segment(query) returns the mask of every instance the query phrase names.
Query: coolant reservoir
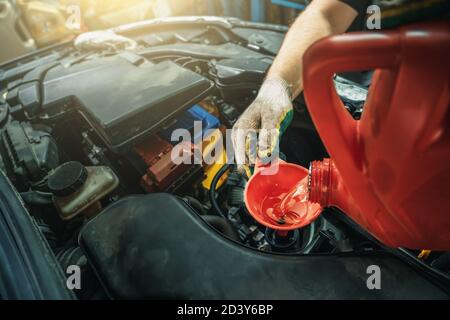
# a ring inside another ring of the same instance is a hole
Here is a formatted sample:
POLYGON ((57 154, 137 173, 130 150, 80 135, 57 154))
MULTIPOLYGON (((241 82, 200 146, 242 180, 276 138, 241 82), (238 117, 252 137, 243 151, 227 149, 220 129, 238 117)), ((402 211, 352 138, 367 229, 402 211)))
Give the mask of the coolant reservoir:
POLYGON ((103 166, 85 167, 79 162, 67 162, 56 169, 48 178, 48 187, 53 194, 53 201, 62 219, 68 220, 80 214, 90 217, 100 212, 102 208, 99 201, 115 189, 119 185, 119 180, 113 171, 108 167, 103 166))

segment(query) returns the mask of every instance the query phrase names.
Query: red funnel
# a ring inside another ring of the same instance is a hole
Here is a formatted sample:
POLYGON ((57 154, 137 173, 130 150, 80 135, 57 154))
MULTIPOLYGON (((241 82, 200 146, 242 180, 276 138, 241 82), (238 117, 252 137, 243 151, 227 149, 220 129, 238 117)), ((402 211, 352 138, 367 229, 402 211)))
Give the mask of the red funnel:
POLYGON ((316 219, 321 212, 321 208, 319 204, 314 204, 307 201, 300 211, 297 207, 296 212, 287 212, 284 216, 279 216, 274 212, 274 208, 276 208, 290 191, 302 180, 308 177, 308 170, 300 166, 288 163, 278 160, 277 162, 266 166, 259 164, 256 165, 254 174, 247 184, 245 191, 245 201, 247 208, 254 219, 263 225, 272 229, 283 231, 287 231, 297 229, 306 226, 316 219))

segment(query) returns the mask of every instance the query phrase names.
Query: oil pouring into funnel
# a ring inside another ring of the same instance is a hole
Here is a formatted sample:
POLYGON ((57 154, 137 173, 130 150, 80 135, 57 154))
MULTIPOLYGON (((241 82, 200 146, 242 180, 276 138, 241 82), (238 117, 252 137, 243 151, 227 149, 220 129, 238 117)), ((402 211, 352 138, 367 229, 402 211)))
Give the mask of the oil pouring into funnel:
POLYGON ((320 204, 310 202, 308 189, 309 174, 308 170, 298 165, 287 163, 282 160, 276 160, 276 162, 266 165, 257 162, 254 174, 248 182, 245 192, 245 200, 249 211, 254 218, 260 223, 271 229, 276 230, 278 235, 285 235, 290 231, 303 227, 309 224, 318 217, 321 212, 321 208, 320 204), (278 166, 277 170, 273 170, 273 166, 278 166), (266 174, 270 170, 275 174, 266 174))
POLYGON ((255 172, 249 181, 245 193, 245 200, 250 213, 258 222, 271 229, 276 230, 278 236, 286 236, 288 232, 305 226, 317 219, 324 207, 335 206, 343 210, 358 210, 341 181, 341 177, 334 164, 330 159, 312 162, 309 170, 301 166, 278 159, 274 162, 266 165, 256 163, 255 172), (273 170, 274 166, 278 166, 277 170, 273 170))
POLYGON ((365 34, 348 34, 320 40, 305 53, 303 74, 305 98, 310 115, 331 158, 312 162, 309 171, 299 166, 279 161, 279 172, 271 176, 262 174, 271 167, 257 165, 253 176, 248 183, 244 194, 247 208, 252 216, 263 225, 277 232, 277 236, 289 236, 289 232, 307 225, 317 218, 323 208, 331 206, 339 208, 353 220, 387 246, 445 251, 450 249, 450 219, 448 213, 448 181, 450 170, 449 156, 448 105, 448 68, 442 68, 443 64, 448 65, 448 53, 450 41, 447 20, 410 26, 369 36, 365 34), (353 119, 345 108, 334 87, 333 76, 337 73, 360 70, 375 70, 368 97, 360 120, 353 119))
POLYGON ((284 192, 278 195, 270 196, 264 200, 262 206, 265 213, 280 225, 298 223, 305 217, 308 212, 309 207, 308 198, 308 179, 304 178, 290 191, 287 193, 284 192))

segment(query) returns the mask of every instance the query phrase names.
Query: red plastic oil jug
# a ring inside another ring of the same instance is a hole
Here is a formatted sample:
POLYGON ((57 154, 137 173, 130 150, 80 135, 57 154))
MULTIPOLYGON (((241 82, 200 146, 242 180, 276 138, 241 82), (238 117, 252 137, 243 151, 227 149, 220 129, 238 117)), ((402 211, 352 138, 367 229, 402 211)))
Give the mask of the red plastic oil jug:
POLYGON ((318 41, 304 54, 304 92, 308 108, 315 125, 332 159, 312 164, 310 172, 310 200, 325 206, 338 206, 355 221, 385 244, 394 247, 403 247, 415 249, 450 250, 450 113, 449 108, 450 86, 450 23, 445 20, 406 26, 392 31, 357 33, 335 36, 318 41), (335 73, 376 69, 361 120, 355 121, 344 107, 335 90, 332 78, 335 73))

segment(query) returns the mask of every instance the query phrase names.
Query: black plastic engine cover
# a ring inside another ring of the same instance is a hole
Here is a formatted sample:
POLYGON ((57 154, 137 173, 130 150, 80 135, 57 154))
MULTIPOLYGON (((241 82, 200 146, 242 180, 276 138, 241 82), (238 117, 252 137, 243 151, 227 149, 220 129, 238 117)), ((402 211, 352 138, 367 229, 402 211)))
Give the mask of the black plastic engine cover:
POLYGON ((360 256, 353 255, 287 256, 264 253, 247 248, 222 236, 209 226, 182 201, 170 194, 153 194, 126 198, 118 201, 88 223, 81 231, 79 241, 89 261, 112 298, 127 299, 147 298, 204 299, 378 299, 438 298, 445 299, 449 296, 429 282, 403 262, 392 255, 381 253, 370 253, 360 256), (368 276, 366 268, 371 265, 378 265, 382 271, 381 290, 368 290, 366 283, 368 276))
POLYGON ((212 87, 212 82, 198 74, 169 61, 154 64, 149 62, 142 63, 143 58, 135 63, 119 55, 110 57, 93 59, 69 67, 57 66, 48 71, 43 82, 43 93, 44 99, 41 107, 50 114, 56 114, 65 109, 78 108, 89 123, 93 126, 109 147, 114 150, 143 135, 153 133, 174 116, 206 96, 212 87))
POLYGON ((215 74, 220 86, 255 86, 255 82, 260 85, 263 81, 267 71, 271 67, 272 60, 267 58, 265 59, 228 59, 217 61, 213 63, 215 74))

